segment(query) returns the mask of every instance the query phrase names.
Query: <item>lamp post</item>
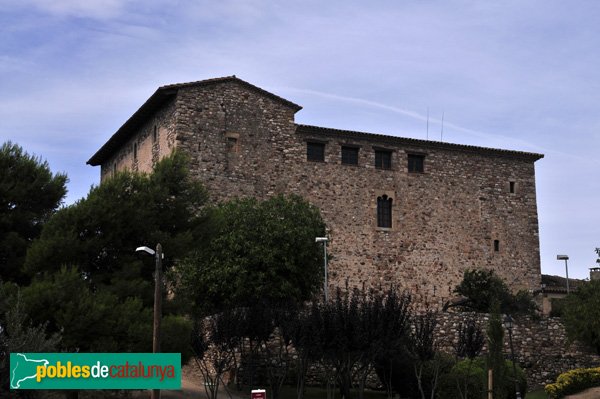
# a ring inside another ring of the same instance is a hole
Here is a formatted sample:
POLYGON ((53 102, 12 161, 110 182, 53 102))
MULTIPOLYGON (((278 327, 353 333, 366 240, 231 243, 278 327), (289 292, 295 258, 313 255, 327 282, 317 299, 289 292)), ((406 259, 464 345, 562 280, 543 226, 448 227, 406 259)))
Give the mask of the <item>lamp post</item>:
POLYGON ((566 276, 566 280, 567 294, 571 293, 570 292, 569 286, 568 267, 568 259, 569 259, 568 255, 557 255, 557 260, 564 260, 565 262, 566 276))
POLYGON ((505 327, 507 328, 509 335, 509 340, 511 352, 512 361, 513 365, 513 372, 515 383, 516 399, 521 399, 521 395, 520 391, 518 378, 517 374, 515 356, 512 337, 513 324, 513 320, 511 316, 507 315, 504 320, 505 327))
POLYGON ((323 243, 324 255, 324 292, 325 302, 328 302, 328 274, 327 253, 327 246, 328 238, 326 237, 316 237, 315 239, 315 243, 323 243))
MULTIPOLYGON (((163 255, 161 243, 156 244, 156 250, 152 250, 150 247, 143 246, 136 248, 136 252, 144 252, 155 257, 155 279, 154 302, 153 338, 153 353, 160 353, 160 334, 162 311, 162 261, 163 255)), ((151 392, 151 399, 161 399, 160 389, 153 389, 151 392)))

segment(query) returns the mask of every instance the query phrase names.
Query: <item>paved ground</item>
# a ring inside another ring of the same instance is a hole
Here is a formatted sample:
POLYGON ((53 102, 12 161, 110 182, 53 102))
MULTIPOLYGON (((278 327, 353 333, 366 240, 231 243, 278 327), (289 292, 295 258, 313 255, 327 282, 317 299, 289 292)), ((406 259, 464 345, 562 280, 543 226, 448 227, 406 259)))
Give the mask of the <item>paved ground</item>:
MULTIPOLYGON (((207 399, 207 397, 200 374, 192 367, 188 366, 184 366, 182 370, 182 390, 161 390, 161 399, 207 399)), ((134 399, 143 399, 150 398, 150 391, 140 391, 133 395, 134 399)), ((229 396, 223 388, 220 388, 219 393, 219 399, 229 399, 229 396)), ((238 393, 232 394, 232 399, 249 399, 249 396, 242 396, 238 393)))
POLYGON ((597 388, 592 388, 578 394, 566 396, 565 399, 600 399, 600 387, 595 387, 597 388))

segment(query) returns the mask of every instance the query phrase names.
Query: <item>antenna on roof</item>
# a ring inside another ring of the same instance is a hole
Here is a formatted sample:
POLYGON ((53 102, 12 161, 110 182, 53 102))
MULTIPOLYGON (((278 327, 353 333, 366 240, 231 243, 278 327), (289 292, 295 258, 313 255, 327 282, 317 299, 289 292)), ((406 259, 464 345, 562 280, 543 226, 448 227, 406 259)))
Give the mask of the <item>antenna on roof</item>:
POLYGON ((429 107, 427 107, 427 122, 426 139, 428 140, 429 123, 429 107))
POLYGON ((442 115, 441 126, 441 140, 439 141, 443 141, 443 135, 444 119, 444 111, 442 115))

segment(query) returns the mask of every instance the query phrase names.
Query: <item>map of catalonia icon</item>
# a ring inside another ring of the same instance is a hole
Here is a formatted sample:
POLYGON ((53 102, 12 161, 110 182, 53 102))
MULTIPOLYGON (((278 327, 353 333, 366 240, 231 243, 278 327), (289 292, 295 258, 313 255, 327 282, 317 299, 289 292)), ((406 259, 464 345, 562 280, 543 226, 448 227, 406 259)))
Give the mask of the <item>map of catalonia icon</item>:
POLYGON ((21 383, 27 380, 37 378, 37 367, 41 365, 46 366, 50 363, 45 359, 34 359, 18 352, 13 359, 15 359, 14 364, 11 360, 10 381, 10 385, 11 389, 21 389, 21 383))

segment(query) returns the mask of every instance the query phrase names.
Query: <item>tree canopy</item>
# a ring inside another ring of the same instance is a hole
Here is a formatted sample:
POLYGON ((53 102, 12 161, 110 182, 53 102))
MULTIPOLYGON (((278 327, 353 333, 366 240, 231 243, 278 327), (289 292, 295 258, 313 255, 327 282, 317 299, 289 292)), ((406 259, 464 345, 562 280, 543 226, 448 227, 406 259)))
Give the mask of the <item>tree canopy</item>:
POLYGON ((308 299, 320 286, 323 276, 321 247, 315 244, 315 237, 325 235, 325 226, 318 209, 298 196, 277 196, 261 202, 253 198, 241 199, 221 204, 208 211, 208 225, 194 254, 177 266, 180 292, 186 294, 199 305, 203 304, 213 310, 233 306, 244 306, 262 302, 302 301, 308 299))
POLYGON ((491 312, 495 304, 498 304, 502 313, 514 313, 529 314, 534 313, 537 308, 530 294, 525 291, 520 291, 513 295, 505 283, 493 270, 475 269, 464 271, 463 279, 461 283, 455 287, 454 292, 466 298, 466 302, 460 304, 461 307, 474 311, 487 313, 491 312))
MULTIPOLYGON (((75 266, 94 285, 118 285, 125 280, 140 279, 139 283, 152 281, 152 268, 143 266, 144 262, 134 251, 138 246, 145 245, 153 248, 159 241, 165 249, 165 267, 171 267, 177 258, 184 256, 194 244, 195 229, 199 228, 199 210, 205 203, 207 196, 205 190, 189 176, 186 157, 177 152, 156 164, 153 173, 148 175, 124 172, 106 180, 100 186, 92 188, 87 197, 68 207, 59 210, 45 226, 39 239, 35 241, 28 252, 25 264, 26 271, 33 275, 45 272, 56 272, 63 266, 75 266)), ((131 291, 123 294, 130 297, 131 291)))
POLYGON ((563 300, 562 317, 569 339, 578 340, 588 345, 592 348, 600 355, 600 280, 594 280, 580 286, 577 291, 571 293, 563 300))
POLYGON ((28 154, 19 145, 7 142, 0 147, 0 280, 26 283, 26 278, 22 271, 22 266, 27 249, 32 241, 40 235, 43 225, 60 205, 66 193, 66 186, 67 178, 65 174, 54 174, 50 171, 48 163, 37 157, 28 154))
MULTIPOLYGON (((22 289, 24 305, 33 321, 38 324, 47 323, 48 331, 62 331, 61 347, 65 350, 108 351, 149 351, 151 347, 154 260, 135 254, 136 247, 143 245, 153 247, 160 242, 165 250, 164 268, 168 269, 194 246, 197 229, 201 228, 200 210, 207 198, 204 188, 189 176, 187 158, 177 152, 157 163, 151 174, 121 173, 104 181, 100 186, 92 188, 87 197, 56 212, 45 225, 40 237, 32 245, 27 254, 24 270, 32 276, 32 283, 22 289)), ((163 303, 164 351, 168 348, 175 352, 186 352, 192 325, 177 314, 178 309, 170 299, 163 303), (169 334, 176 334, 178 339, 173 339, 169 334)))

